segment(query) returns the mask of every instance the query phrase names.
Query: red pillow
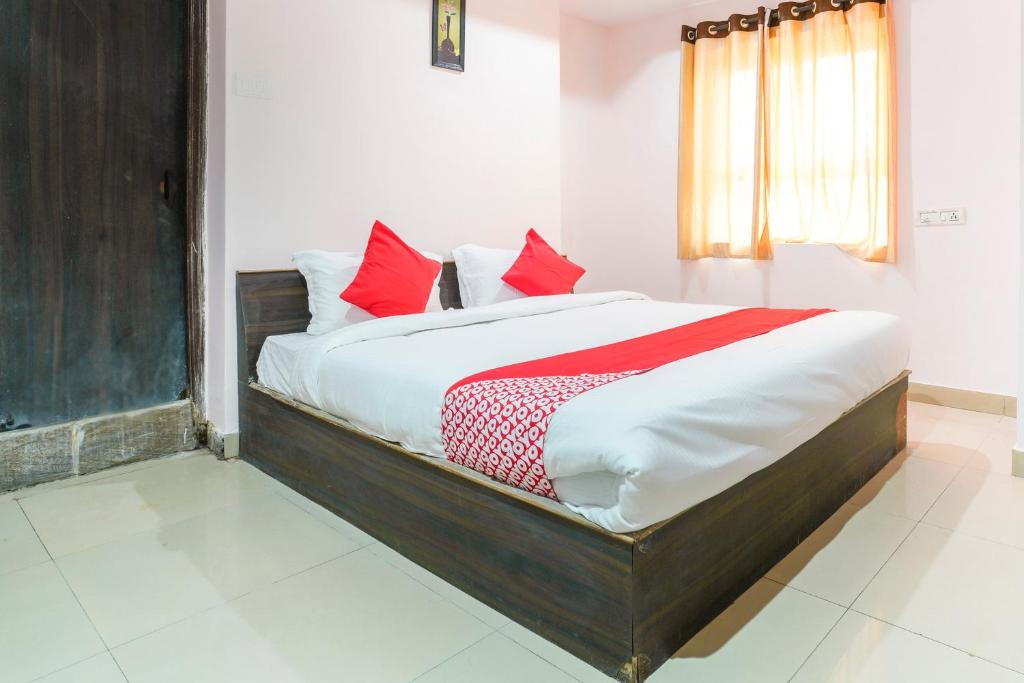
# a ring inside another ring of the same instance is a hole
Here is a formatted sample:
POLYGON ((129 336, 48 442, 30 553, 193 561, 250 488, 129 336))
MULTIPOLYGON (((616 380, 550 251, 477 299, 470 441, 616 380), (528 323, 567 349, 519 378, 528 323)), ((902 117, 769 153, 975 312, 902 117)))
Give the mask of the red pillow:
POLYGON ((382 222, 376 221, 372 229, 362 262, 352 283, 340 294, 340 298, 378 317, 420 313, 425 311, 436 279, 442 267, 441 263, 425 257, 410 247, 382 222))
POLYGON ((526 237, 526 244, 518 258, 512 266, 501 278, 504 282, 529 296, 539 296, 571 293, 576 283, 587 272, 583 268, 562 257, 534 230, 530 229, 526 237))

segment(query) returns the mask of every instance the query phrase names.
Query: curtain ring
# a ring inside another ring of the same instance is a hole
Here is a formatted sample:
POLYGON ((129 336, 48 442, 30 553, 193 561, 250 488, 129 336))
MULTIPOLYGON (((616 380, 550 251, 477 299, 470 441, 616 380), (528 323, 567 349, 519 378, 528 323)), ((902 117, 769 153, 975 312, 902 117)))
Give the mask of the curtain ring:
POLYGON ((836 9, 842 9, 845 4, 846 4, 846 0, 830 0, 832 7, 836 9))
POLYGON ((816 4, 812 3, 803 7, 795 6, 791 7, 791 13, 793 17, 798 18, 806 10, 810 10, 812 14, 816 12, 816 4))
POLYGON ((708 31, 709 35, 713 36, 717 36, 718 32, 718 28, 714 25, 710 25, 712 26, 709 26, 708 31))
POLYGON ((744 18, 741 18, 739 23, 740 23, 741 28, 745 29, 749 28, 749 23, 746 17, 742 17, 744 18))
POLYGON ((696 40, 696 31, 694 30, 690 30, 687 35, 689 40, 694 41, 696 40))

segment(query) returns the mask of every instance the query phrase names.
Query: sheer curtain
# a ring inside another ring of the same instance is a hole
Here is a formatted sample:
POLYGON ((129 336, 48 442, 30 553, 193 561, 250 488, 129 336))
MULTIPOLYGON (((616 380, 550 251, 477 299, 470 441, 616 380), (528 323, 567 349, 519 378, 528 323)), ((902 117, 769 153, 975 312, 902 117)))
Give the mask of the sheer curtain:
POLYGON ((683 28, 680 131, 679 258, 724 257, 771 258, 771 242, 831 243, 865 260, 895 262, 895 131, 892 33, 888 8, 884 0, 819 0, 782 3, 778 9, 683 28))
POLYGON ((683 27, 681 89, 683 106, 680 124, 680 174, 679 211, 680 229, 679 258, 722 257, 768 258, 772 255, 766 224, 764 109, 764 64, 767 34, 762 11, 754 20, 735 16, 723 27, 703 23, 697 28, 683 27))

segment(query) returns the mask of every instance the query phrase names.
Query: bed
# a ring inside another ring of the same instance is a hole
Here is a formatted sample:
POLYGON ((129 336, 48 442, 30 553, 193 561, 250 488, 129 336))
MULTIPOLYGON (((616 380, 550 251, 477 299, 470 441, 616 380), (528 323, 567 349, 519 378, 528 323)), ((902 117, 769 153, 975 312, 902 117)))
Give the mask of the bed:
MULTIPOLYGON (((419 409, 437 387, 490 361, 486 354, 457 351, 480 348, 487 334, 529 334, 540 341, 519 351, 525 357, 579 344, 572 330, 591 338, 600 331, 586 327, 596 314, 618 322, 613 337, 641 333, 653 304, 627 294, 578 296, 570 306, 536 311, 537 302, 499 304, 500 315, 474 319, 472 312, 438 313, 408 329, 389 323, 372 332, 318 342, 303 333, 309 320, 305 284, 298 271, 238 272, 240 457, 343 517, 417 563, 604 672, 623 681, 642 681, 821 523, 906 445, 906 375, 898 335, 875 317, 837 314, 821 334, 875 340, 860 346, 878 351, 858 356, 842 346, 812 359, 797 338, 776 337, 773 353, 780 354, 794 380, 785 400, 771 402, 766 391, 732 410, 739 394, 726 392, 729 386, 757 386, 729 379, 728 369, 759 348, 731 350, 716 364, 702 360, 647 379, 631 377, 605 396, 606 406, 624 404, 624 397, 659 394, 668 401, 680 377, 703 377, 696 387, 722 386, 715 395, 691 387, 679 392, 671 413, 684 415, 691 428, 678 436, 680 447, 707 456, 684 472, 695 485, 657 488, 677 471, 658 469, 641 496, 611 495, 637 467, 627 461, 621 473, 576 472, 564 466, 553 479, 564 505, 499 483, 444 459, 428 428, 435 411, 419 409), (724 411, 743 418, 729 429, 742 435, 722 441, 711 417, 724 411), (751 443, 755 434, 770 434, 770 448, 751 443), (428 364, 429 372, 411 373, 428 364)), ((460 309, 455 265, 446 262, 439 285, 446 308, 460 309)), ((608 437, 611 419, 591 420, 591 444, 608 437)), ((582 409, 565 421, 567 431, 580 433, 588 417, 582 409)), ((678 314, 685 324, 686 308, 658 311, 658 315, 678 314)), ((571 447, 586 450, 587 439, 575 439, 571 447)), ((654 431, 672 431, 671 420, 654 431)))

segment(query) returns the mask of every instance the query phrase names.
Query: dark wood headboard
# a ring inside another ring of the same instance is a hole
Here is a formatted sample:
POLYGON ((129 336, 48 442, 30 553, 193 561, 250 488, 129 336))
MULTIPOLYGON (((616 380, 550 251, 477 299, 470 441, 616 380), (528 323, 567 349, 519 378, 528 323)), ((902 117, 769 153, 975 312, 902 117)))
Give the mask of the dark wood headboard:
MULTIPOLYGON (((236 275, 237 287, 237 320, 238 378, 241 383, 257 380, 257 360, 267 336, 304 332, 309 324, 308 294, 305 280, 298 270, 286 270, 238 271, 236 275)), ((445 309, 462 307, 459 291, 456 266, 454 262, 444 262, 439 284, 441 303, 445 309)))

